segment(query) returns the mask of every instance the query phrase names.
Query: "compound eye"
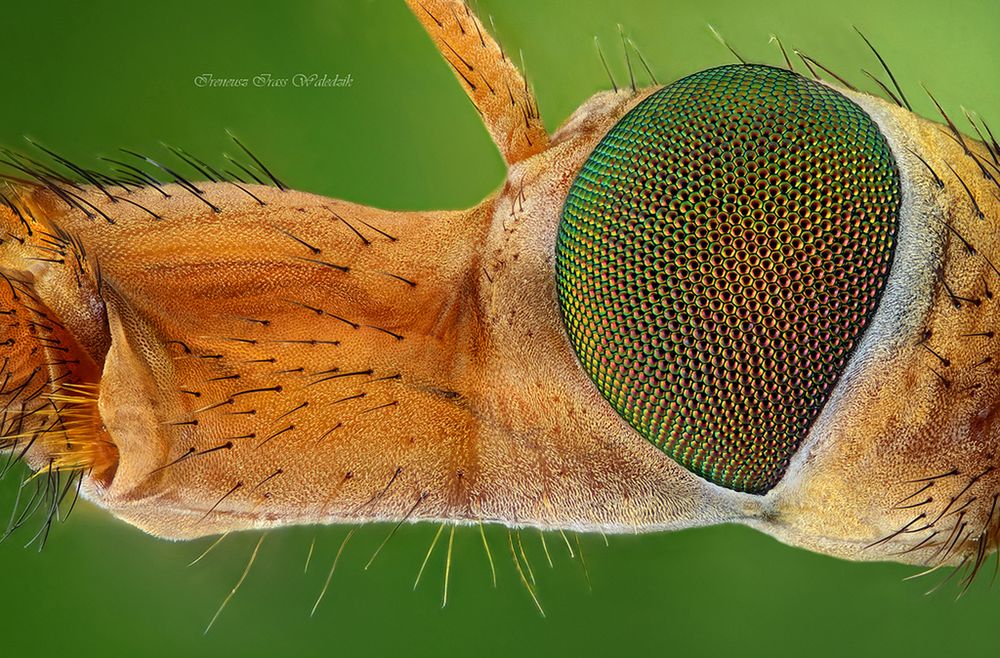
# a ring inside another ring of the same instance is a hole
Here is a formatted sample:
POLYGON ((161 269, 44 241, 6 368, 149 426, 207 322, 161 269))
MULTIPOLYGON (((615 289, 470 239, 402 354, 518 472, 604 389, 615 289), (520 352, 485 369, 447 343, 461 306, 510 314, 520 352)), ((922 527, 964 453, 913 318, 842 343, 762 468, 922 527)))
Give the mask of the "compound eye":
POLYGON ((585 161, 566 199, 556 241, 556 286, 567 332, 581 364, 605 399, 637 432, 687 469, 725 488, 763 494, 777 483, 825 403, 875 310, 888 275, 893 254, 900 201, 900 178, 890 149, 875 122, 854 102, 831 88, 787 71, 764 66, 736 65, 702 71, 664 87, 644 99, 612 128, 585 161))

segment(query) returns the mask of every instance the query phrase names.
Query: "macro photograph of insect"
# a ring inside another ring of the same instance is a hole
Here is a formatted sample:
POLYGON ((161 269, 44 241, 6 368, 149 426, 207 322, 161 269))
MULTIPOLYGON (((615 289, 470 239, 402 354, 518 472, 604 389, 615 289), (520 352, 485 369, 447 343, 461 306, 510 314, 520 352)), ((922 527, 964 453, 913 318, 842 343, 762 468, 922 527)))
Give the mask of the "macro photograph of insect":
POLYGON ((5 655, 502 655, 995 656, 1000 595, 1000 148, 1000 5, 988 1, 843 2, 410 0, 134 5, 59 2, 6 6, 0 140, 0 520, 5 655))

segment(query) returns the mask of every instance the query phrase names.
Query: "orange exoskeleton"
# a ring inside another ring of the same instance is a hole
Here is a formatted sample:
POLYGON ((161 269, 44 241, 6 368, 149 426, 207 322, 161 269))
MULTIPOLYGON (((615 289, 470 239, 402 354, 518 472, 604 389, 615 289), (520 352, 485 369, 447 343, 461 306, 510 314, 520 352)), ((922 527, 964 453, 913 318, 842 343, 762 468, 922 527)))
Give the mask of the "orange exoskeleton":
POLYGON ((742 64, 706 71, 669 84, 597 93, 550 136, 543 127, 532 92, 517 69, 467 6, 455 0, 410 0, 410 6, 456 74, 509 167, 503 186, 476 206, 464 211, 392 212, 290 190, 256 158, 241 172, 223 172, 180 150, 174 154, 205 181, 195 182, 146 156, 127 152, 99 173, 48 152, 46 162, 10 151, 0 193, 3 447, 37 471, 56 499, 75 486, 92 502, 153 535, 178 538, 295 524, 434 520, 609 532, 653 531, 727 522, 745 523, 791 544, 850 559, 979 566, 997 547, 1000 522, 998 327, 1000 267, 1000 150, 985 124, 974 123, 979 140, 912 114, 898 89, 886 100, 783 69, 742 64))

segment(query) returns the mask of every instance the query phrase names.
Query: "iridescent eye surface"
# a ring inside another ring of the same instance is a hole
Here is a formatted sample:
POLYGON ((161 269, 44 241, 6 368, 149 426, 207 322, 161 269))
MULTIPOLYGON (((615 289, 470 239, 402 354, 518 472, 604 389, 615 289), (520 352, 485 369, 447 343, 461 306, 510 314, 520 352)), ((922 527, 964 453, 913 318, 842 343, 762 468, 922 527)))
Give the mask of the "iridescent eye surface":
POLYGON ((583 367, 607 401, 640 434, 686 468, 716 484, 739 491, 762 494, 775 485, 830 394, 877 305, 892 260, 900 199, 899 177, 892 154, 877 125, 859 106, 837 91, 787 71, 764 66, 736 65, 702 71, 657 90, 622 118, 599 143, 581 169, 566 199, 556 243, 556 285, 567 331, 583 367))

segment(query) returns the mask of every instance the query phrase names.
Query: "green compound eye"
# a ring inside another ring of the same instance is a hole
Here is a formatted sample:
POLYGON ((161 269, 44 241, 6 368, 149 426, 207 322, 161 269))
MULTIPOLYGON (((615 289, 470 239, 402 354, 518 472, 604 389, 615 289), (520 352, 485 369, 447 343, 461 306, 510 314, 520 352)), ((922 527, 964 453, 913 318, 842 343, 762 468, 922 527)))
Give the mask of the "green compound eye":
POLYGON ((699 72, 655 91, 620 120, 590 154, 567 195, 556 241, 556 286, 567 332, 581 363, 603 396, 637 432, 689 470, 722 487, 761 495, 776 484, 830 394, 876 307, 892 261, 900 200, 899 177, 892 154, 877 125, 860 107, 837 91, 787 71, 764 66, 734 65, 699 72))

